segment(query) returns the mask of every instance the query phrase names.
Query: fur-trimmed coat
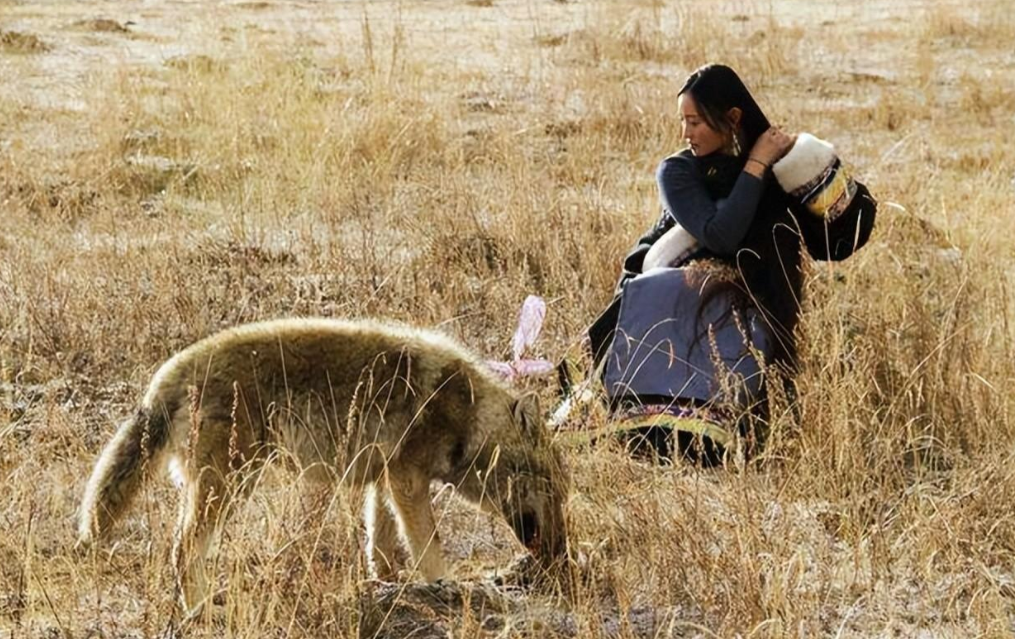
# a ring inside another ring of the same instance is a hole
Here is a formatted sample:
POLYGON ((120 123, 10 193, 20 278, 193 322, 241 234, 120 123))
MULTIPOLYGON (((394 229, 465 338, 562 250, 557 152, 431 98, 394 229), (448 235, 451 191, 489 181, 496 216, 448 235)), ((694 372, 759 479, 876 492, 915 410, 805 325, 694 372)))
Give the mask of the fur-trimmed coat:
MULTIPOLYGON (((722 154, 696 157, 688 149, 665 159, 656 172, 663 209, 661 217, 625 257, 613 301, 588 331, 597 361, 614 347, 613 341, 622 307, 622 294, 632 280, 657 268, 707 268, 711 263, 727 274, 700 287, 701 306, 683 293, 681 308, 674 310, 674 319, 701 320, 703 306, 724 299, 737 312, 756 316, 772 337, 764 358, 789 370, 795 369, 796 352, 794 334, 802 298, 801 250, 804 246, 814 259, 843 260, 865 243, 873 225, 875 204, 866 188, 848 177, 830 145, 802 133, 792 151, 761 179, 742 171, 746 159, 722 154)), ((675 334, 667 337, 668 346, 683 349, 692 347, 675 334)), ((626 299, 627 316, 641 314, 636 303, 626 299)), ((655 299, 663 288, 645 287, 655 299)), ((646 300, 647 305, 658 304, 658 300, 646 300)))

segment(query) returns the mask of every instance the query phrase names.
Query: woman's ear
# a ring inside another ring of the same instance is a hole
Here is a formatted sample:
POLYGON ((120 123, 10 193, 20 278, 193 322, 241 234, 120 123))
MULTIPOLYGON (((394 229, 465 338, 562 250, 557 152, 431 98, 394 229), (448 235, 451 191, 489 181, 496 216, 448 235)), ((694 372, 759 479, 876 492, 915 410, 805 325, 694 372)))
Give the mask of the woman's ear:
POLYGON ((729 121, 733 128, 739 127, 742 115, 742 110, 738 107, 733 107, 727 112, 727 116, 729 121))

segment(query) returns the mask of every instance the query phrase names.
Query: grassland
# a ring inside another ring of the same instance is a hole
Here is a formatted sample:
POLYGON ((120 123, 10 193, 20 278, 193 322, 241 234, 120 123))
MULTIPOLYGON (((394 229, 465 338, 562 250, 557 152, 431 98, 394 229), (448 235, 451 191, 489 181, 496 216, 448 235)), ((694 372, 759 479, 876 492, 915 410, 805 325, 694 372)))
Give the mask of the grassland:
MULTIPOLYGON (((773 122, 831 140, 882 204, 871 245, 844 264, 808 263, 798 421, 780 412, 764 456, 718 470, 646 465, 607 445, 568 452, 576 485, 570 502, 571 542, 581 578, 569 601, 553 593, 512 594, 516 607, 496 619, 470 605, 419 630, 455 636, 1002 637, 1015 635, 1015 332, 1011 286, 1015 259, 1015 149, 1009 141, 1015 110, 1015 21, 1005 0, 845 3, 784 0, 723 2, 509 0, 298 3, 294 2, 58 3, 22 0, 0 6, 0 637, 357 636, 368 588, 353 511, 344 499, 316 501, 282 473, 232 519, 217 566, 223 603, 198 624, 178 627, 168 560, 176 496, 168 482, 153 482, 110 544, 90 554, 73 553, 73 515, 94 456, 164 358, 197 338, 238 322, 288 315, 378 316, 440 327, 488 357, 505 358, 519 305, 528 293, 546 297, 550 313, 535 355, 562 357, 609 297, 624 251, 659 212, 653 174, 658 160, 681 147, 674 95, 686 72, 707 61, 724 61, 741 71, 773 122)), ((478 582, 518 553, 506 527, 443 496, 436 498, 460 583, 478 582)), ((552 401, 551 381, 526 382, 552 401)))

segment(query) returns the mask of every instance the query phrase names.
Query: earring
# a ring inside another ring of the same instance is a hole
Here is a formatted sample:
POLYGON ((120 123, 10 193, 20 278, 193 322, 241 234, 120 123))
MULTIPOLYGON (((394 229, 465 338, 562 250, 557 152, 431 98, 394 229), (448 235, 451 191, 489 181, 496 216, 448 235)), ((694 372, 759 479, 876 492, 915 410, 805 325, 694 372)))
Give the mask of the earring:
POLYGON ((740 144, 738 136, 735 130, 732 135, 732 145, 733 155, 738 156, 740 155, 742 150, 740 144))

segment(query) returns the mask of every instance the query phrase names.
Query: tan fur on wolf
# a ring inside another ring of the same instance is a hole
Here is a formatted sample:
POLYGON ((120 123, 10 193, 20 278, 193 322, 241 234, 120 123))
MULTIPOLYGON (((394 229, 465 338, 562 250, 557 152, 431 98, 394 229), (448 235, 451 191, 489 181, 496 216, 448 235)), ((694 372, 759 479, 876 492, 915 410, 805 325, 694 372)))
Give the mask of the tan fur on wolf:
POLYGON ((389 324, 318 319, 289 319, 238 326, 207 338, 176 354, 158 369, 136 414, 124 422, 99 457, 84 494, 79 523, 80 543, 88 544, 107 531, 124 512, 140 484, 144 468, 162 468, 173 459, 182 471, 183 491, 174 557, 184 609, 195 610, 208 594, 202 570, 212 534, 245 475, 255 470, 279 446, 306 468, 318 468, 317 477, 372 488, 367 492, 368 554, 379 577, 393 575, 399 529, 414 562, 426 580, 440 579, 446 570, 428 492, 432 480, 451 483, 464 498, 503 515, 519 537, 543 562, 554 562, 565 553, 563 506, 568 478, 543 429, 534 395, 519 397, 486 370, 472 354, 438 333, 389 324))

